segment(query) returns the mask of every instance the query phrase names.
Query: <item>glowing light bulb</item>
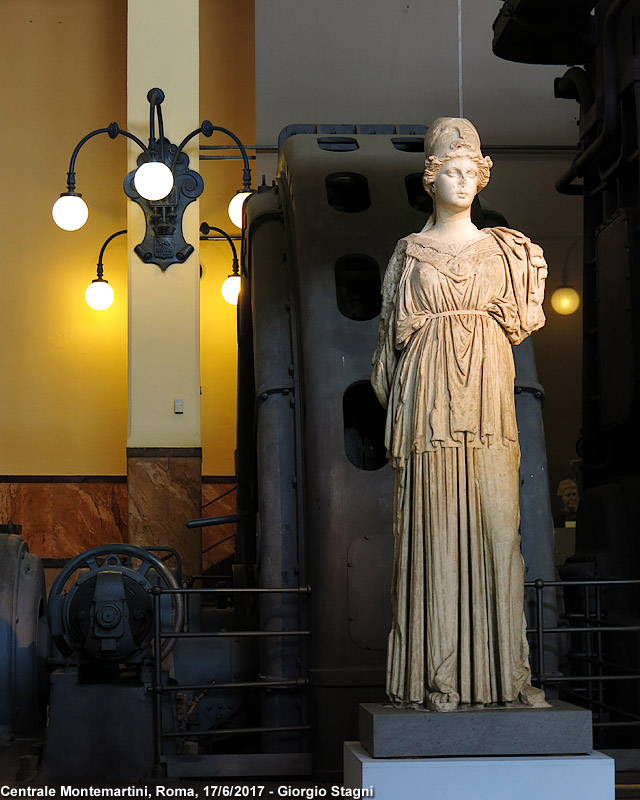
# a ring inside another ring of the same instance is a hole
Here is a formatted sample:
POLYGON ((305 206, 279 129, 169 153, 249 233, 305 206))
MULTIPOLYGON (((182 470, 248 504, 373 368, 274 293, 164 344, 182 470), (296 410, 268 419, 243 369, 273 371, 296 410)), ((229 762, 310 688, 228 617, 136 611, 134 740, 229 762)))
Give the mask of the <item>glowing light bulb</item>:
POLYGON ((111 306, 115 297, 113 288, 109 285, 107 281, 103 279, 94 279, 85 292, 85 299, 88 305, 93 309, 98 311, 105 310, 111 306))
POLYGON ((559 314, 564 315, 569 315, 574 313, 578 308, 580 304, 580 298, 578 292, 573 288, 569 286, 561 286, 552 293, 551 300, 551 304, 554 311, 559 314))
POLYGON ((173 174, 171 170, 166 164, 156 161, 151 161, 142 164, 136 171, 133 181, 135 188, 140 195, 144 198, 151 201, 158 200, 165 198, 173 188, 174 182, 173 174))
POLYGON ((234 274, 228 276, 221 286, 221 293, 226 302, 232 305, 237 305, 239 292, 241 287, 241 280, 240 275, 234 274))
POLYGON ((246 200, 253 192, 251 191, 240 191, 231 200, 228 207, 228 212, 231 222, 238 228, 242 229, 243 206, 246 200))
POLYGON ((61 194, 52 207, 52 216, 54 221, 61 229, 69 231, 77 230, 85 224, 88 218, 88 207, 80 194, 70 192, 61 194))

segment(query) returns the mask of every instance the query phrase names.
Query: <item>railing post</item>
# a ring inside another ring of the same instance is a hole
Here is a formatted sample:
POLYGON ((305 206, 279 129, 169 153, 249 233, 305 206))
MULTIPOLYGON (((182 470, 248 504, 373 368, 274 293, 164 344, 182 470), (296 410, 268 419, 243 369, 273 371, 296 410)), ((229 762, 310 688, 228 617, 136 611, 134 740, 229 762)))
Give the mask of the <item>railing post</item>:
POLYGON ((162 591, 161 586, 153 586, 151 590, 153 601, 154 627, 154 665, 152 689, 154 702, 154 753, 156 770, 160 769, 162 753, 162 683, 161 660, 161 607, 160 603, 162 591))
POLYGON ((537 665, 538 679, 541 688, 544 688, 545 677, 544 654, 544 609, 543 600, 544 580, 540 578, 535 580, 536 606, 536 626, 537 648, 537 665))

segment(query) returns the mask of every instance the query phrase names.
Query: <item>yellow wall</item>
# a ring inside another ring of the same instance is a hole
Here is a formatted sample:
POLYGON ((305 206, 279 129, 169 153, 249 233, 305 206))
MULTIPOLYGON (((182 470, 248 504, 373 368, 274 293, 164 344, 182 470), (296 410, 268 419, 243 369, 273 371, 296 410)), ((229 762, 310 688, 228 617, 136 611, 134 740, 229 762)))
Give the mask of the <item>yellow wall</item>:
MULTIPOLYGON (((127 384, 127 288, 125 236, 110 243, 105 255, 105 275, 117 293, 113 307, 103 313, 90 310, 84 301, 84 290, 93 277, 100 247, 109 234, 126 227, 127 201, 121 187, 127 168, 125 139, 100 136, 85 145, 77 161, 77 187, 89 205, 90 217, 84 228, 74 233, 60 231, 51 220, 50 205, 66 187, 66 172, 72 150, 83 135, 114 120, 126 128, 126 0, 3 0, 0 19, 0 52, 7 67, 0 88, 2 115, 0 134, 4 156, 3 251, 0 298, 1 327, 0 367, 4 385, 0 398, 0 475, 100 475, 126 473, 127 384)), ((201 243, 202 420, 203 473, 233 475, 236 345, 235 310, 219 297, 219 286, 231 267, 230 249, 222 243, 201 243)), ((247 143, 254 142, 254 49, 252 0, 201 0, 200 117, 234 130, 247 143)), ((228 199, 242 183, 239 163, 203 162, 200 167, 206 186, 200 202, 201 219, 234 233, 225 211, 228 199)), ((205 142, 223 143, 223 137, 205 142)))
POLYGON ((62 232, 53 223, 50 212, 53 201, 66 187, 66 173, 73 148, 84 134, 115 120, 124 126, 126 110, 126 0, 10 0, 1 4, 0 49, 5 67, 0 89, 4 192, 0 311, 1 327, 0 366, 4 387, 0 395, 0 474, 114 474, 125 472, 126 400, 126 260, 123 237, 110 245, 105 257, 105 275, 116 291, 116 300, 111 309, 98 315, 84 303, 84 290, 94 276, 100 246, 111 233, 126 226, 126 209, 120 184, 127 164, 125 139, 111 141, 106 134, 95 138, 82 149, 77 162, 77 186, 91 209, 88 223, 77 233, 62 232))
MULTIPOLYGON (((220 285, 231 270, 232 252, 226 242, 201 242, 200 259, 203 270, 201 285, 201 359, 203 475, 233 475, 236 414, 236 309, 225 302, 220 295, 220 285)), ((255 143, 254 20, 254 0, 200 0, 200 117, 210 119, 213 124, 232 129, 246 145, 255 143)), ((231 224, 226 210, 229 200, 242 185, 242 161, 219 162, 210 161, 200 163, 200 170, 205 182, 205 190, 200 200, 201 219, 234 235, 241 233, 231 224)), ((215 133, 210 139, 201 138, 202 144, 233 144, 228 138, 215 133)), ((256 177, 254 173, 252 186, 256 187, 256 177)))

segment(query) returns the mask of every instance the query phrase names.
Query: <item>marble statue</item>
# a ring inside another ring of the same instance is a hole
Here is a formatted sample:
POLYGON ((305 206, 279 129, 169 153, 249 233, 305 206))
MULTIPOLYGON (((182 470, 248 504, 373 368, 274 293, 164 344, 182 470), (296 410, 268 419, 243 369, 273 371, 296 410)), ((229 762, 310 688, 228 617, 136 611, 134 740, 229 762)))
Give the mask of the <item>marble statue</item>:
POLYGON ((486 705, 512 703, 545 707, 544 692, 532 686, 524 614, 524 569, 519 537, 519 447, 515 413, 513 344, 517 344, 545 323, 542 305, 547 268, 541 249, 520 232, 502 227, 479 230, 471 221, 470 208, 476 193, 488 184, 492 160, 482 155, 477 131, 466 119, 440 118, 429 129, 425 139, 426 167, 422 183, 434 202, 434 211, 423 230, 399 240, 385 273, 378 347, 373 358, 372 382, 378 399, 387 410, 385 437, 388 456, 395 473, 394 530, 395 545, 392 585, 393 623, 387 646, 387 694, 394 703, 435 711, 453 711, 462 704, 486 705))

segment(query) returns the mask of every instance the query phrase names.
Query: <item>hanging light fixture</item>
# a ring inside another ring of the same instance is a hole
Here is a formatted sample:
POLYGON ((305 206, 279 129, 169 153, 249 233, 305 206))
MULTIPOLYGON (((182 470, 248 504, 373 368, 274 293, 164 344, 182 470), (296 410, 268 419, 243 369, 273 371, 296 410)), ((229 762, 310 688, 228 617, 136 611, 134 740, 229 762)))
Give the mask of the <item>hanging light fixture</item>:
POLYGON ((92 309, 100 311, 105 310, 111 306, 114 300, 115 296, 113 289, 103 277, 103 255, 108 244, 116 237, 126 234, 128 230, 124 229, 112 234, 104 243, 100 251, 97 266, 97 278, 90 283, 85 292, 85 299, 87 303, 92 309))
POLYGON ((231 137, 241 151, 244 163, 242 192, 251 194, 251 175, 247 153, 242 143, 234 133, 205 120, 199 128, 189 133, 177 147, 165 137, 161 107, 165 97, 163 91, 155 87, 146 94, 150 105, 149 138, 147 145, 133 134, 123 130, 114 121, 107 127, 94 130, 81 139, 72 154, 67 177, 67 191, 62 193, 53 206, 52 216, 58 226, 69 231, 79 229, 88 220, 88 208, 81 194, 76 191, 75 164, 79 151, 88 140, 105 132, 112 140, 121 135, 134 141, 142 151, 137 160, 138 166, 124 180, 124 192, 143 209, 146 222, 145 239, 133 249, 143 262, 159 265, 165 271, 171 264, 184 262, 193 252, 193 246, 185 241, 182 230, 182 221, 185 208, 201 195, 205 183, 196 171, 189 169, 189 160, 183 149, 191 139, 200 134, 210 137, 215 130, 231 137))
POLYGON ((578 293, 573 287, 563 284, 554 291, 551 298, 551 302, 553 310, 562 315, 569 315, 574 313, 579 308, 580 302, 580 298, 578 293))
MULTIPOLYGON (((249 157, 245 147, 238 137, 232 132, 227 129, 219 128, 215 129, 230 137, 235 143, 240 152, 243 163, 243 188, 238 190, 229 203, 228 208, 228 213, 230 220, 235 227, 242 229, 243 217, 243 209, 244 203, 249 196, 255 192, 251 187, 251 171, 249 165, 249 157)), ((215 160, 233 158, 237 158, 237 156, 217 156, 207 156, 201 157, 205 160, 215 160)), ((214 145, 216 146, 204 146, 200 149, 207 150, 214 150, 229 149, 225 146, 214 145)))
POLYGON ((236 272, 229 275, 223 283, 221 287, 221 293, 226 302, 232 305, 237 305, 241 286, 241 279, 239 274, 236 272))
POLYGON ((223 230, 203 222, 200 227, 201 240, 206 241, 218 241, 226 239, 231 247, 233 255, 232 270, 221 286, 221 293, 226 302, 232 305, 237 305, 239 293, 241 289, 241 277, 239 271, 239 264, 237 256, 237 252, 233 241, 229 235, 223 230), (210 237, 209 233, 214 230, 222 236, 220 237, 210 237))
POLYGON ((243 225, 243 210, 244 204, 247 199, 253 192, 251 191, 239 190, 229 203, 228 210, 229 217, 232 223, 238 228, 242 229, 243 225))
POLYGON ((77 230, 83 226, 88 218, 88 208, 80 193, 68 192, 62 194, 54 204, 52 210, 52 214, 54 221, 61 229, 69 231, 77 230))
POLYGON ((568 266, 569 258, 575 247, 582 242, 581 238, 575 241, 569 248, 565 257, 562 273, 562 283, 553 293, 551 297, 551 304, 554 311, 561 315, 571 315, 580 307, 580 297, 577 291, 569 284, 568 273, 568 266))

